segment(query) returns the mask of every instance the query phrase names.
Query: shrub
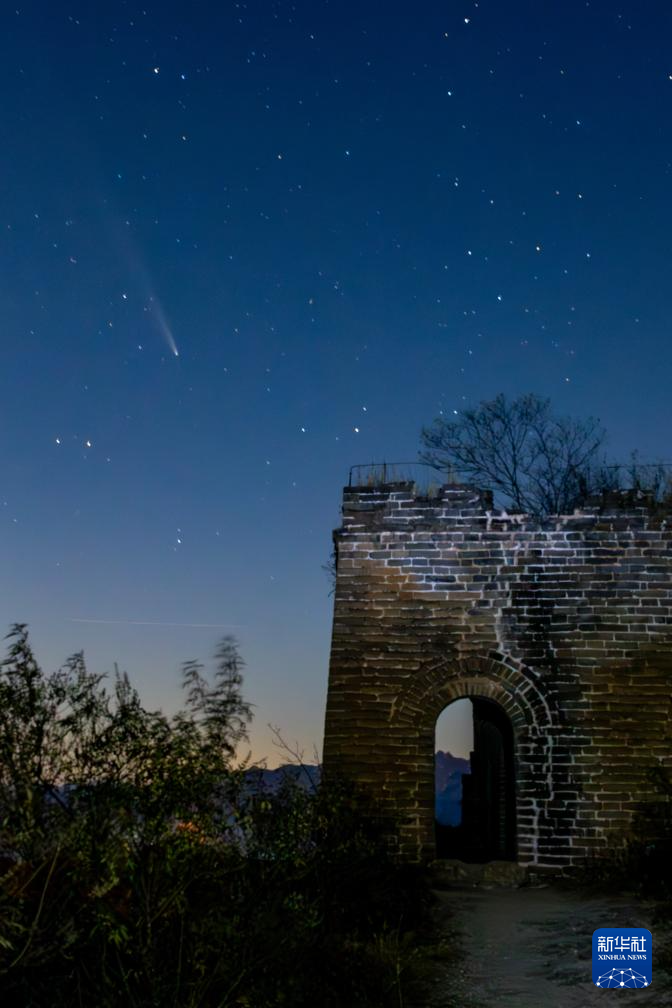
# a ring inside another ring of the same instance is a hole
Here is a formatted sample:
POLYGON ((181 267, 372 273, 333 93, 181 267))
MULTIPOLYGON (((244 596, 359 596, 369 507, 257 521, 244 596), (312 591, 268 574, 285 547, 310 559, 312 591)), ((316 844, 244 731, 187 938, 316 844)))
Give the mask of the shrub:
POLYGON ((117 673, 111 697, 101 678, 89 675, 80 654, 55 675, 45 676, 35 663, 23 625, 13 628, 9 657, 0 668, 0 980, 4 1005, 87 1006, 261 1008, 401 1005, 402 984, 414 961, 412 930, 420 924, 427 901, 419 873, 395 865, 386 854, 385 835, 389 829, 350 786, 331 780, 310 793, 288 785, 277 794, 251 793, 245 770, 231 765, 235 745, 244 735, 251 711, 240 696, 242 662, 231 638, 220 647, 214 685, 193 662, 185 665, 186 708, 171 719, 144 709, 126 677, 117 673))

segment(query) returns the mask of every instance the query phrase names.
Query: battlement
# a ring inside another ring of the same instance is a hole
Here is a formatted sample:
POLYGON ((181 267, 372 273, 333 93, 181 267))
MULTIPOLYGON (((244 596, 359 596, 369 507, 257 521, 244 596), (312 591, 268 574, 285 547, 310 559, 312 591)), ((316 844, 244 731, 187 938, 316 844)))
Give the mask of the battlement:
POLYGON ((441 522, 453 525, 487 523, 489 527, 505 529, 567 529, 605 526, 605 522, 625 528, 633 524, 646 524, 652 517, 662 524, 672 519, 672 501, 659 502, 651 495, 638 490, 609 491, 589 498, 585 505, 569 514, 539 518, 525 513, 493 508, 493 492, 464 484, 448 483, 423 492, 414 481, 399 481, 376 485, 348 486, 344 488, 342 510, 344 527, 360 524, 367 526, 412 522, 430 524, 441 522))

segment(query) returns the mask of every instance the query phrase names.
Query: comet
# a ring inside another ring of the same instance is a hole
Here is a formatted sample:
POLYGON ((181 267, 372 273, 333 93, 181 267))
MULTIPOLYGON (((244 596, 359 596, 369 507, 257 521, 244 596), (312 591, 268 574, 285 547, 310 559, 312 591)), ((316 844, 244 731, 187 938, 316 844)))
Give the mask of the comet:
POLYGON ((162 305, 158 298, 151 294, 149 298, 156 321, 157 325, 171 352, 175 357, 179 357, 179 352, 169 323, 162 305))

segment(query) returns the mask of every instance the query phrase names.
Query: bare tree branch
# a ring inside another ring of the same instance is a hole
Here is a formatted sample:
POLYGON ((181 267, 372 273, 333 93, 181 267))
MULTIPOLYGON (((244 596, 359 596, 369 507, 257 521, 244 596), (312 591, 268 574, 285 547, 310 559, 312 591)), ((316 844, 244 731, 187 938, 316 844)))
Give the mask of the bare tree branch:
POLYGON ((597 473, 605 471, 600 455, 606 434, 596 419, 577 420, 553 415, 549 400, 528 393, 509 403, 501 393, 494 400, 482 402, 477 408, 465 410, 455 422, 437 418, 432 426, 422 429, 420 459, 439 470, 457 472, 462 479, 492 488, 505 505, 514 509, 540 515, 563 513, 573 510, 595 486, 597 473))

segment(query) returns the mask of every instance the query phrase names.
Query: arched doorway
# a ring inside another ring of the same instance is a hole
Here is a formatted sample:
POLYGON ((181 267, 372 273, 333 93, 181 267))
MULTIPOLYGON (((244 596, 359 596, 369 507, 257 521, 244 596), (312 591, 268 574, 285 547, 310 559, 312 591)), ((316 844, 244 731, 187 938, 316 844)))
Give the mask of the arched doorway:
POLYGON ((509 793, 515 791, 517 810, 511 817, 515 860, 522 864, 538 863, 542 845, 551 845, 551 840, 540 834, 540 818, 554 771, 553 740, 558 734, 558 715, 553 699, 540 690, 539 684, 526 667, 480 656, 472 656, 464 659, 432 661, 412 677, 391 704, 388 723, 395 739, 403 739, 409 750, 391 767, 386 780, 390 795, 390 808, 400 817, 399 848, 404 859, 428 861, 436 858, 435 811, 435 733, 437 718, 450 703, 461 698, 489 700, 506 715, 513 738, 513 771, 510 775, 509 793))
POLYGON ((467 862, 480 863, 496 860, 516 860, 515 784, 514 773, 514 738, 512 724, 503 708, 496 701, 476 696, 470 696, 445 709, 437 720, 435 751, 435 820, 436 854, 438 858, 457 858, 467 862), (454 754, 446 744, 446 732, 456 740, 454 754), (469 734, 465 723, 468 714, 468 703, 471 709, 472 729, 469 734), (471 749, 467 763, 464 740, 470 734, 471 749), (450 707, 454 708, 452 722, 446 723, 445 715, 451 715, 450 707))

